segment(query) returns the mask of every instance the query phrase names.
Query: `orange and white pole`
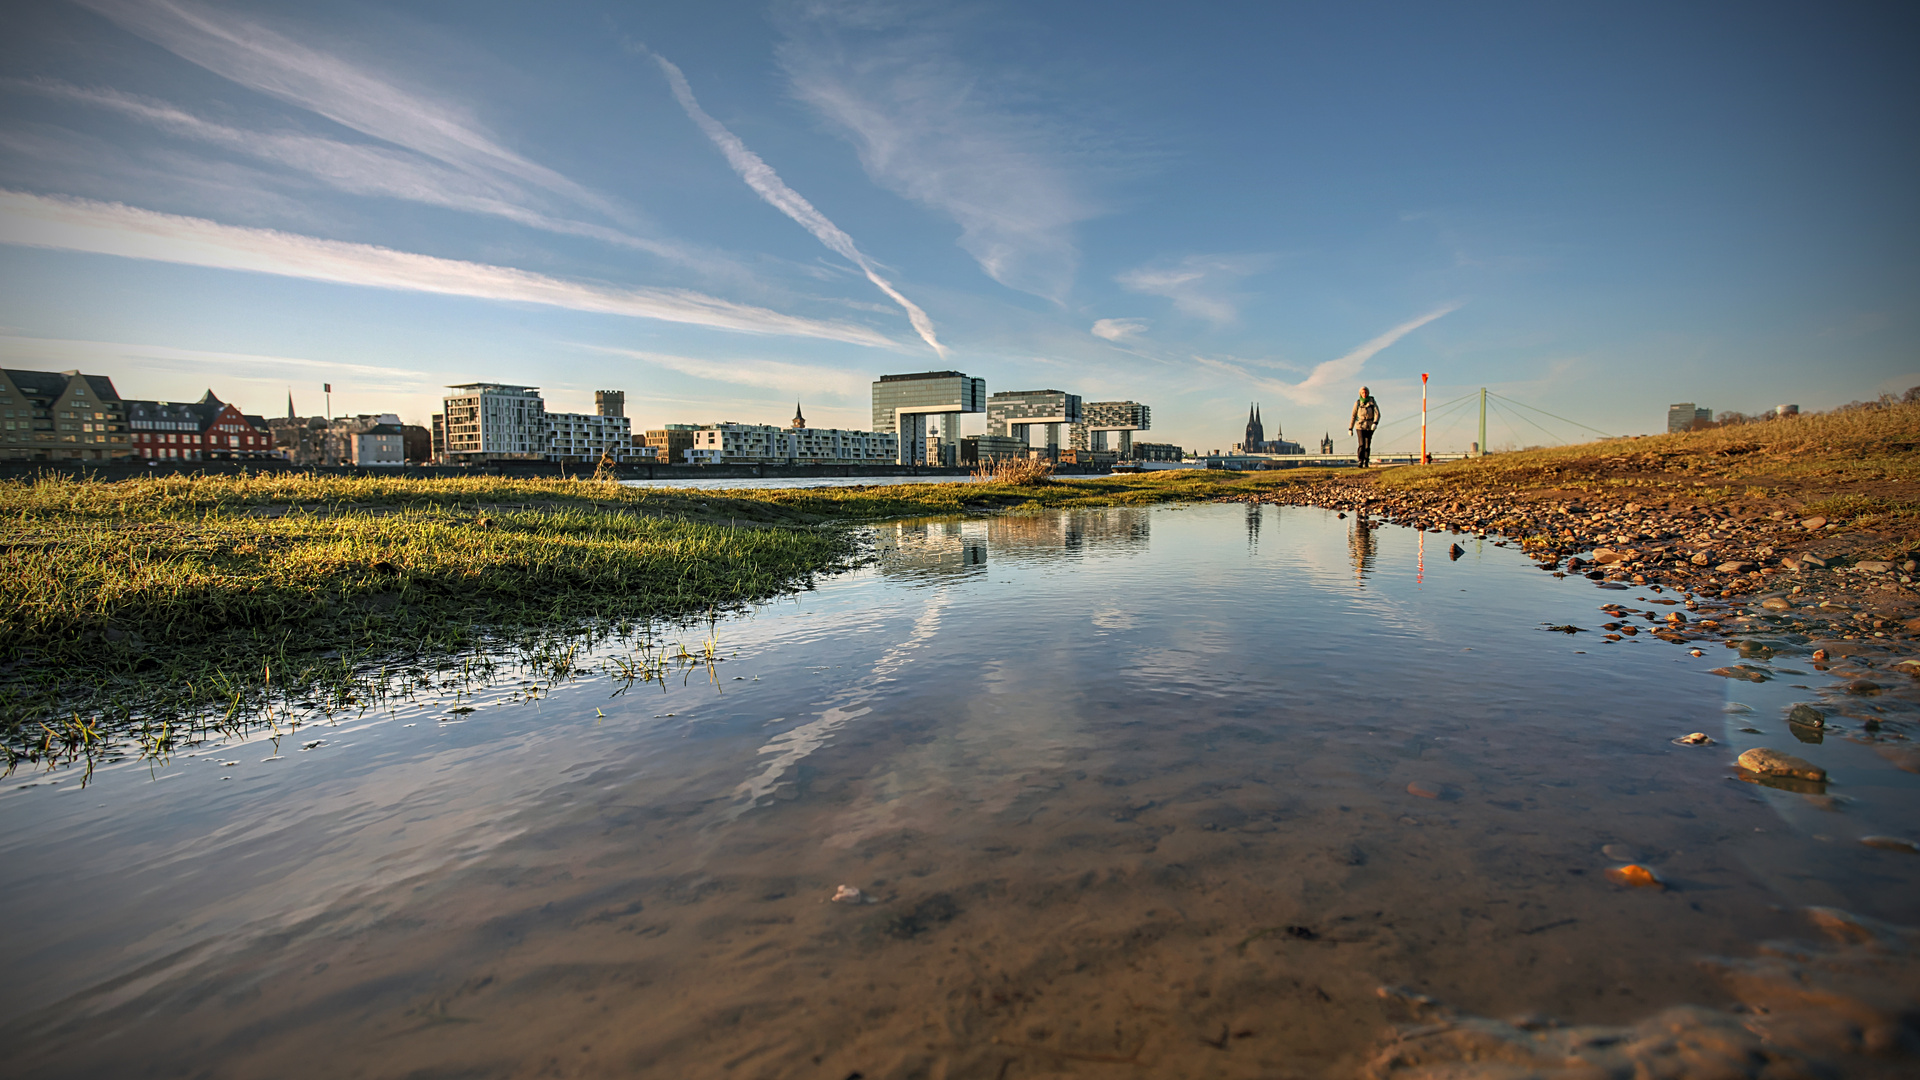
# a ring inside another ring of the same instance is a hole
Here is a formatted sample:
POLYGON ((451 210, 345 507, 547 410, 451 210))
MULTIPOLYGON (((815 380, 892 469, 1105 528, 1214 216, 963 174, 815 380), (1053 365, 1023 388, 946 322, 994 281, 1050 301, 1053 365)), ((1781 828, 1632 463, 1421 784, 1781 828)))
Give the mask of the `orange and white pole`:
POLYGON ((1428 408, 1427 385, 1429 377, 1428 373, 1422 373, 1421 444, 1421 460, 1423 464, 1430 463, 1427 436, 1428 432, 1427 417, 1428 408))

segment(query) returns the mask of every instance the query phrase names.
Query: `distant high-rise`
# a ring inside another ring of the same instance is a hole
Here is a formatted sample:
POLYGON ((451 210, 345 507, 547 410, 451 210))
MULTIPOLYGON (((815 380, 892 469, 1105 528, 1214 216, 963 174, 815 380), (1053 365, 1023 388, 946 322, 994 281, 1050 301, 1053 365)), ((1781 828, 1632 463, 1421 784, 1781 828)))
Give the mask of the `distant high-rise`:
POLYGON ((985 412, 987 403, 985 380, 951 370, 884 375, 872 384, 872 431, 898 435, 898 465, 953 465, 958 463, 960 414, 985 412))
POLYGON ((1696 423, 1711 423, 1712 411, 1704 407, 1698 407, 1693 403, 1679 403, 1670 405, 1668 413, 1667 428, 1668 433, 1688 431, 1693 430, 1696 423))
POLYGON ((1121 459, 1132 458, 1133 433, 1151 428, 1150 407, 1133 401, 1084 402, 1081 420, 1071 425, 1069 439, 1072 450, 1100 452, 1109 450, 1108 433, 1117 433, 1118 445, 1114 450, 1121 459))
POLYGON ((1011 436, 1023 445, 1029 444, 1031 425, 1044 425, 1048 456, 1056 458, 1060 447, 1060 427, 1064 424, 1078 424, 1082 419, 1082 400, 1080 396, 1055 389, 995 393, 989 399, 987 429, 988 436, 1011 436))

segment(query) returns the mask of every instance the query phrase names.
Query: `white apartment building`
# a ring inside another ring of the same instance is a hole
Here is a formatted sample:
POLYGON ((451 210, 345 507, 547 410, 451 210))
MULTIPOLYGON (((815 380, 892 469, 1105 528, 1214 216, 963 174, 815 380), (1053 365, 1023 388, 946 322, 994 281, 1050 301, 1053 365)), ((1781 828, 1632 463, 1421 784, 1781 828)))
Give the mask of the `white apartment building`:
POLYGON ((783 428, 774 426, 725 423, 695 430, 691 449, 684 451, 689 464, 723 464, 742 463, 765 464, 896 464, 899 452, 899 437, 892 433, 839 429, 783 428))
POLYGON ((629 419, 624 416, 574 413, 546 413, 546 421, 550 435, 546 454, 549 460, 592 464, 606 456, 617 462, 625 462, 650 456, 651 448, 634 446, 629 419))
POLYGON ((455 463, 474 463, 502 460, 540 460, 546 458, 551 440, 544 403, 535 387, 485 383, 450 386, 459 393, 444 398, 444 412, 440 419, 443 460, 455 463))

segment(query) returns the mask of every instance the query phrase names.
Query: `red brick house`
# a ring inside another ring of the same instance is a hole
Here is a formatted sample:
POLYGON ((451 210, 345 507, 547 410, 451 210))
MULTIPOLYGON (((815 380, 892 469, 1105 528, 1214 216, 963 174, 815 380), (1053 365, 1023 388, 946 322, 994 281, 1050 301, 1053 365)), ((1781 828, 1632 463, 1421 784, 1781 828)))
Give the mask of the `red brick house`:
POLYGON ((154 460, 204 461, 209 460, 266 460, 278 457, 264 419, 247 416, 231 404, 220 401, 210 389, 199 402, 127 401, 127 417, 135 455, 154 460))

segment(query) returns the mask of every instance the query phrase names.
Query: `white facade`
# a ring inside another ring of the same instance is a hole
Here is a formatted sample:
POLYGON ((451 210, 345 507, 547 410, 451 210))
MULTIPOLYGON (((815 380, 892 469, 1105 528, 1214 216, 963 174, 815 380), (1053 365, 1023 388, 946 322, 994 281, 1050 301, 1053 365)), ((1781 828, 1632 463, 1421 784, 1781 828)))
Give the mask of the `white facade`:
POLYGON ((633 445, 630 420, 624 416, 574 413, 546 413, 549 436, 547 458, 556 461, 594 463, 606 456, 618 463, 646 456, 633 445))
POLYGON ((449 387, 461 392, 444 398, 444 454, 449 461, 538 460, 546 457, 551 439, 544 404, 535 387, 477 383, 449 387))
POLYGON ((728 424, 701 428, 693 433, 693 447, 684 453, 691 464, 763 463, 830 464, 884 464, 897 462, 899 447, 897 434, 840 429, 782 428, 769 425, 728 424))
POLYGON ((381 423, 350 434, 352 450, 352 464, 359 466, 381 466, 396 467, 405 465, 404 437, 398 424, 381 423))

